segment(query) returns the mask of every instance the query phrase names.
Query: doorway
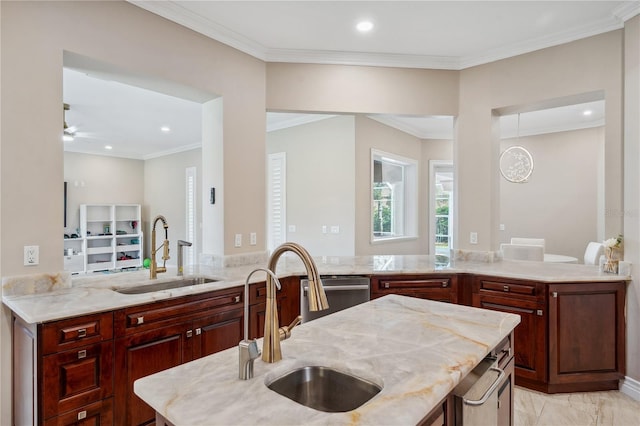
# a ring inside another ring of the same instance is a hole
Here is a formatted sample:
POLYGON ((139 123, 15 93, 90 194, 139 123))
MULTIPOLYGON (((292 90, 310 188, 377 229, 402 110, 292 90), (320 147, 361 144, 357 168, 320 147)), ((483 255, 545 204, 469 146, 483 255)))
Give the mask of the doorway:
POLYGON ((454 176, 453 163, 449 161, 432 160, 429 162, 430 168, 430 180, 429 227, 430 225, 429 253, 435 256, 436 260, 436 264, 448 264, 452 246, 454 230, 453 227, 454 223, 453 216, 454 208, 453 204, 454 196, 454 176))

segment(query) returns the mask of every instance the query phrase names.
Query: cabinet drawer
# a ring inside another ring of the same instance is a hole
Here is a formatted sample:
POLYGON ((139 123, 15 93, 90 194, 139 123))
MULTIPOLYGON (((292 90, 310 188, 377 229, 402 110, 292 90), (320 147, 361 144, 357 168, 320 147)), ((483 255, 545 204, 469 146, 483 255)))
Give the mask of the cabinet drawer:
POLYGON ((67 350, 78 347, 111 339, 113 336, 113 313, 104 313, 100 314, 90 315, 43 324, 41 336, 42 350, 44 355, 67 350))
POLYGON ((450 278, 430 278, 428 279, 382 279, 378 280, 378 290, 389 290, 400 289, 404 290, 411 289, 427 289, 450 288, 450 278))
POLYGON ((105 400, 96 402, 46 420, 44 426, 113 426, 113 400, 110 398, 105 400))
POLYGON ((141 307, 124 310, 122 315, 117 314, 118 332, 123 331, 127 334, 166 325, 193 319, 220 311, 243 306, 243 288, 234 288, 232 289, 213 293, 209 296, 198 300, 191 297, 172 303, 146 305, 141 307))
MULTIPOLYGON (((266 282, 262 282, 254 283, 249 286, 249 295, 247 296, 250 304, 262 303, 266 301, 266 282)), ((296 291, 291 289, 291 287, 300 285, 300 281, 299 277, 292 276, 290 277, 278 278, 283 289, 276 291, 276 298, 279 299, 283 297, 291 291, 296 291)))
POLYGON ((481 280, 480 283, 480 292, 505 293, 510 293, 525 296, 530 296, 534 297, 537 295, 536 288, 536 284, 534 283, 529 284, 525 283, 501 282, 497 281, 481 280))
POLYGON ((110 341, 87 346, 64 352, 43 357, 42 389, 43 393, 43 418, 47 419, 64 412, 69 411, 100 400, 112 395, 113 389, 112 371, 113 367, 113 342, 110 341))

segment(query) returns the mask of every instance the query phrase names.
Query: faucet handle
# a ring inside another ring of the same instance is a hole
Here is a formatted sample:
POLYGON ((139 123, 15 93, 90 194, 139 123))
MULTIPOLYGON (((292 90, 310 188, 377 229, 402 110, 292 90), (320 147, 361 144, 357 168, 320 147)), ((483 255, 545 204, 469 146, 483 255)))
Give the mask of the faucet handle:
POLYGON ((294 327, 301 323, 302 319, 302 316, 298 316, 287 326, 283 326, 279 328, 279 336, 281 341, 287 339, 291 336, 291 332, 294 327))
POLYGON ((167 239, 165 239, 163 245, 164 247, 162 259, 165 260, 165 261, 170 259, 169 252, 169 240, 167 239))

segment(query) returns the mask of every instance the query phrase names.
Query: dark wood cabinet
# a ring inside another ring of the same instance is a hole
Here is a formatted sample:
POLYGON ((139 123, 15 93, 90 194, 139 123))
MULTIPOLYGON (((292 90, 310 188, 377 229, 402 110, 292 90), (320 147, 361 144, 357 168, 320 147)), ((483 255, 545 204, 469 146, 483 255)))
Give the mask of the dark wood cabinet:
POLYGON ((429 274, 431 275, 409 275, 375 276, 371 276, 371 300, 389 294, 398 294, 407 296, 439 301, 454 303, 458 303, 458 288, 457 277, 452 275, 429 274))
POLYGON ((113 425, 113 403, 112 398, 99 401, 80 408, 49 419, 44 422, 44 426, 100 426, 113 425))
POLYGON ((565 283, 548 286, 549 314, 549 380, 547 391, 560 392, 618 389, 619 380, 624 377, 625 367, 625 330, 624 315, 626 284, 622 282, 604 282, 602 283, 565 283))
POLYGON ((238 287, 234 288, 123 309, 115 312, 116 347, 115 352, 115 381, 116 391, 114 419, 117 425, 139 425, 150 424, 155 421, 155 411, 133 393, 133 384, 137 379, 228 348, 237 345, 242 338, 243 322, 243 290, 238 287))
POLYGON ((475 277, 473 297, 473 306, 520 315, 521 321, 514 331, 514 358, 516 377, 539 381, 544 381, 546 377, 546 358, 547 354, 546 339, 546 314, 544 284, 527 281, 500 279, 493 277, 475 277))
MULTIPOLYGON (((282 288, 276 294, 278 315, 280 326, 285 326, 290 324, 296 317, 300 315, 300 277, 286 277, 279 280, 282 288)), ((249 286, 249 338, 252 339, 263 337, 266 307, 266 282, 259 282, 249 286)))
POLYGON ((547 283, 524 280, 477 276, 473 280, 472 296, 473 306, 521 315, 521 322, 516 328, 514 342, 515 381, 518 385, 548 393, 604 390, 619 389, 619 379, 624 378, 625 364, 625 303, 626 285, 625 281, 611 282, 547 283))

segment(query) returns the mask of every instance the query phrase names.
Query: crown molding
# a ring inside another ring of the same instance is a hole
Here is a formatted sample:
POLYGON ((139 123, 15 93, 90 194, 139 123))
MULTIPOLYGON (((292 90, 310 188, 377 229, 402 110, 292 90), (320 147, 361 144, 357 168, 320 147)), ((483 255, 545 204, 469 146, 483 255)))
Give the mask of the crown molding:
POLYGON ((368 53, 360 52, 295 50, 291 49, 269 49, 258 42, 248 38, 217 23, 192 12, 174 1, 126 0, 134 5, 191 29, 208 37, 266 62, 306 63, 321 64, 371 66, 406 68, 460 70, 508 58, 623 28, 625 21, 640 13, 640 2, 636 1, 624 3, 613 11, 611 16, 594 23, 520 43, 516 43, 500 48, 487 51, 481 54, 462 57, 368 53))

